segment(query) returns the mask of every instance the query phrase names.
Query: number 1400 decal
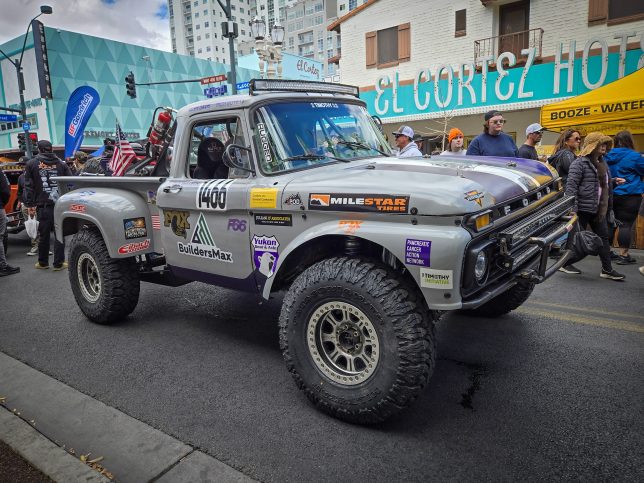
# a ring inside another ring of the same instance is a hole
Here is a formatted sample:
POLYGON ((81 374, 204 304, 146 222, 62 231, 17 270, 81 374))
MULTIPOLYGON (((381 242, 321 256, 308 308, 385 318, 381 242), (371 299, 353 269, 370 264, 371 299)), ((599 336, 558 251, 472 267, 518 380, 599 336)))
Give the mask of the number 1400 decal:
POLYGON ((233 182, 234 180, 223 179, 225 180, 211 180, 199 185, 196 196, 196 206, 198 209, 211 210, 223 210, 226 208, 227 190, 233 182))

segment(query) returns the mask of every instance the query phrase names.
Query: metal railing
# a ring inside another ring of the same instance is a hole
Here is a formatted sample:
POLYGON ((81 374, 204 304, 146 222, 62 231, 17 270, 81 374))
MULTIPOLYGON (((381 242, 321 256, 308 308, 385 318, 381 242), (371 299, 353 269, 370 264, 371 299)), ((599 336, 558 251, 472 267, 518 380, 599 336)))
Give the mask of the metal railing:
POLYGON ((512 52, 520 60, 522 49, 534 47, 536 50, 536 58, 540 58, 542 53, 542 44, 544 31, 541 27, 528 30, 481 39, 474 42, 474 62, 477 66, 481 59, 490 56, 497 60, 499 53, 512 52))

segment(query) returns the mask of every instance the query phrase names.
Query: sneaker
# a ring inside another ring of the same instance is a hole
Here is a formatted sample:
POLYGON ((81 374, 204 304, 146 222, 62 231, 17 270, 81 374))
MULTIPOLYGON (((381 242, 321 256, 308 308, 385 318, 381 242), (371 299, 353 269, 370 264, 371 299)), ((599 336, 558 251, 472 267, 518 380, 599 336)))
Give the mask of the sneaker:
POLYGON ((53 267, 53 271, 58 271, 63 270, 68 268, 68 263, 66 262, 64 262, 60 265, 54 265, 53 267))
POLYGON ((27 256, 36 256, 38 253, 38 247, 36 246, 32 246, 30 250, 27 252, 27 256))
POLYGON ((570 264, 559 268, 559 271, 570 274, 580 274, 583 272, 574 266, 575 265, 570 264))
POLYGON ((644 266, 640 266, 642 267, 638 267, 640 268, 638 269, 642 276, 643 275, 644 277, 644 266))
POLYGON ((20 272, 20 268, 18 267, 13 267, 9 265, 5 265, 4 267, 0 267, 0 277, 11 275, 20 272))
POLYGON ((611 260, 616 260, 621 257, 615 252, 611 250, 610 252, 610 256, 611 260))
POLYGON ((615 262, 616 264, 621 265, 626 265, 633 264, 637 263, 637 260, 629 255, 625 256, 618 256, 617 260, 615 262))
POLYGON ((606 271, 602 269, 600 276, 601 278, 605 278, 618 281, 624 279, 625 275, 621 274, 614 270, 614 269, 609 272, 606 271))
POLYGON ((49 265, 44 265, 39 262, 38 261, 35 265, 35 268, 38 269, 48 269, 49 267, 49 265))

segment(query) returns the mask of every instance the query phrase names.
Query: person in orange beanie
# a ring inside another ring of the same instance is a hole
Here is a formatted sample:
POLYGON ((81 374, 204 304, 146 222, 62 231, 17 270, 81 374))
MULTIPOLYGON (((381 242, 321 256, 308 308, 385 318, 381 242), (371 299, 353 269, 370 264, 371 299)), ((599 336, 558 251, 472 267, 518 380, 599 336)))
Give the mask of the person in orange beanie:
POLYGON ((464 134, 460 129, 456 128, 451 128, 448 134, 448 144, 445 151, 442 152, 441 155, 465 155, 467 151, 463 148, 464 138, 464 134))

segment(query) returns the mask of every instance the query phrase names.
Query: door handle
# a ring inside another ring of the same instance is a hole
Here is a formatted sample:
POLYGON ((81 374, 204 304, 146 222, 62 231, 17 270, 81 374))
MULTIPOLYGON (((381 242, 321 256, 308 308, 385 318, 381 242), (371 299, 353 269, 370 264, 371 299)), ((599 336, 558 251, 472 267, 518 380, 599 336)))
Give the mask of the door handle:
POLYGON ((180 185, 172 185, 174 186, 165 187, 163 188, 163 192, 166 193, 171 193, 175 194, 180 192, 182 190, 182 186, 180 185))

